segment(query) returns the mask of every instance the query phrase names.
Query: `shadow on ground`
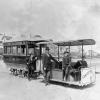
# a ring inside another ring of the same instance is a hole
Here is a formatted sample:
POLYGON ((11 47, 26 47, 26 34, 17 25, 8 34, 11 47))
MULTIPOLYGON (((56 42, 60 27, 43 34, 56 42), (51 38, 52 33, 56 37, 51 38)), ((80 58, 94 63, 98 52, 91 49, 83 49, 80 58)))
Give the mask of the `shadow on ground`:
MULTIPOLYGON (((52 81, 50 81, 50 84, 54 85, 52 84, 62 86, 66 88, 71 88, 83 90, 83 89, 90 88, 94 86, 95 86, 95 84, 91 84, 84 86, 71 85, 69 84, 63 83, 52 81)), ((44 83, 46 82, 42 81, 40 81, 44 83)))

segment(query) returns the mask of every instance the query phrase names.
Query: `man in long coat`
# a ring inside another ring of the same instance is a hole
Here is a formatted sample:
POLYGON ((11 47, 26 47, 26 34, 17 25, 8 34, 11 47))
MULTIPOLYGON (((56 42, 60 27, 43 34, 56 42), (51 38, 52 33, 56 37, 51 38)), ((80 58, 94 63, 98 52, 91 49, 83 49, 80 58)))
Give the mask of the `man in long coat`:
POLYGON ((43 55, 42 62, 43 60, 43 65, 44 77, 46 85, 48 85, 50 78, 51 73, 50 73, 52 68, 52 64, 51 59, 57 62, 51 55, 50 53, 49 55, 49 47, 46 47, 45 49, 45 53, 43 55))

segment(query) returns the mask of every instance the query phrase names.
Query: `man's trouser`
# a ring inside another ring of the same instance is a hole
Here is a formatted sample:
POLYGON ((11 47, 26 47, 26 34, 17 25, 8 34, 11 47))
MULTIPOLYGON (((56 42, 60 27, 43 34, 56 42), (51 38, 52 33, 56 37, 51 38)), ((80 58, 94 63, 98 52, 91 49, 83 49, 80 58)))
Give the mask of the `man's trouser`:
POLYGON ((46 85, 48 82, 49 84, 50 76, 50 70, 44 70, 44 77, 46 85))
POLYGON ((63 69, 63 81, 65 77, 65 80, 69 79, 68 78, 69 73, 69 69, 67 68, 65 69, 63 69))
POLYGON ((28 78, 31 78, 31 68, 28 68, 28 78))

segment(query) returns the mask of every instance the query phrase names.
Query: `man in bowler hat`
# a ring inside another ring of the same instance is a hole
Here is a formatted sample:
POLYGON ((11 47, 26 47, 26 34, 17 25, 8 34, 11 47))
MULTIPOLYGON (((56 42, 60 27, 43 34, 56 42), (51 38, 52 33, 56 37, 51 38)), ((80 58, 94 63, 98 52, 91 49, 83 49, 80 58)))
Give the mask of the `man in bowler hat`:
POLYGON ((51 71, 52 65, 51 59, 52 60, 53 60, 57 62, 51 55, 49 52, 49 47, 46 47, 45 49, 45 53, 43 55, 43 60, 42 58, 43 62, 43 69, 44 73, 45 85, 48 85, 50 78, 51 71))

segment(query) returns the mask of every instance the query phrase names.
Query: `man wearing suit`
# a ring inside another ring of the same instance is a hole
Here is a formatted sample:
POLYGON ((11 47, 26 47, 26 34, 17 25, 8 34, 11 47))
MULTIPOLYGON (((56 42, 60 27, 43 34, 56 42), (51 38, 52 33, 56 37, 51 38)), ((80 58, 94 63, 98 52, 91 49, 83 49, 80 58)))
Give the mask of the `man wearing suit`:
POLYGON ((45 53, 43 55, 43 60, 42 58, 43 62, 43 66, 44 76, 45 82, 46 84, 44 85, 48 85, 50 78, 51 71, 52 67, 52 63, 51 60, 53 60, 57 62, 51 55, 50 53, 49 55, 49 47, 46 47, 45 49, 45 53))
POLYGON ((34 72, 36 69, 36 62, 37 58, 34 54, 30 54, 30 56, 27 62, 28 70, 28 78, 30 81, 30 77, 31 79, 34 72))
POLYGON ((63 82, 65 77, 65 80, 67 80, 69 72, 69 67, 71 60, 71 58, 69 52, 65 51, 64 54, 64 56, 62 60, 62 64, 63 76, 63 82))

